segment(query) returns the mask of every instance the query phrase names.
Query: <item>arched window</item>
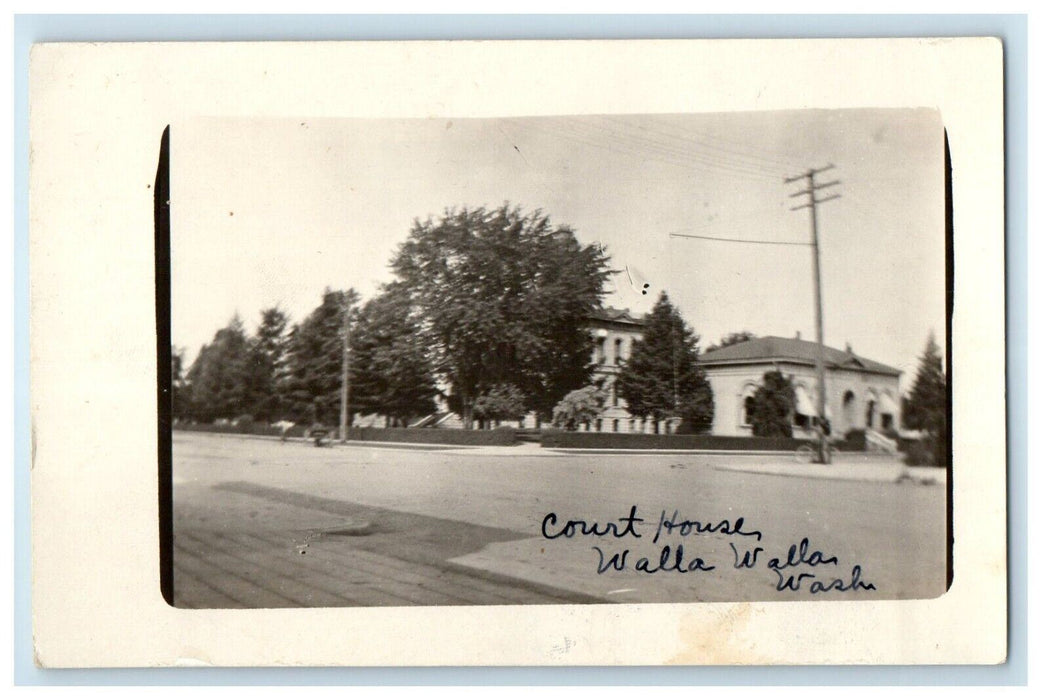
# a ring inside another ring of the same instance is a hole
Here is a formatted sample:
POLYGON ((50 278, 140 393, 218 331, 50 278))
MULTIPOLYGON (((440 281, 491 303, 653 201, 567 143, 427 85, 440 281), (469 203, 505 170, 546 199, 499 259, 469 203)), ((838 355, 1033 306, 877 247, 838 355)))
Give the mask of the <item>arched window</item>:
POLYGON ((618 365, 621 361, 622 339, 617 337, 614 341, 614 363, 618 365))
POLYGON ((856 421, 855 415, 856 403, 856 398, 853 390, 848 390, 843 394, 842 401, 842 421, 846 430, 854 428, 856 421))
POLYGON ((757 390, 757 386, 752 383, 747 383, 743 388, 741 395, 741 399, 739 421, 741 426, 751 426, 753 418, 755 401, 754 396, 757 390))
POLYGON ((805 383, 801 381, 794 381, 795 395, 795 402, 793 414, 793 426, 808 430, 812 427, 814 418, 816 417, 818 400, 813 398, 813 393, 805 383))
POLYGON ((617 419, 613 419, 612 424, 612 432, 619 432, 619 420, 617 419))

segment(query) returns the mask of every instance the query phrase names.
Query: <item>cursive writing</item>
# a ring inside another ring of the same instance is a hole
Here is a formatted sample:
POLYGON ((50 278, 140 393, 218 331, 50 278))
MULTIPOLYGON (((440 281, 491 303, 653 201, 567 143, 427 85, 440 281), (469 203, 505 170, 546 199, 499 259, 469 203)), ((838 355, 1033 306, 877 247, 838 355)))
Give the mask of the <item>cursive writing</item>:
POLYGON ((732 554, 732 569, 747 571, 767 570, 776 578, 772 584, 777 592, 807 592, 814 595, 835 592, 878 590, 874 584, 863 579, 862 566, 852 566, 851 577, 836 576, 839 559, 836 555, 817 548, 807 536, 790 544, 785 550, 768 551, 767 546, 755 546, 765 537, 760 529, 747 526, 745 518, 700 520, 684 517, 675 509, 669 516, 664 508, 657 520, 647 520, 639 514, 639 505, 631 505, 627 516, 607 520, 575 517, 562 518, 555 512, 549 512, 541 519, 540 532, 545 540, 567 540, 577 537, 594 538, 608 543, 590 547, 597 553, 597 575, 632 572, 648 575, 665 574, 695 574, 713 571, 718 567, 707 549, 703 552, 707 559, 686 552, 685 542, 664 542, 659 550, 646 553, 635 548, 607 546, 614 540, 637 543, 641 550, 645 549, 644 532, 650 545, 659 545, 662 541, 708 535, 722 535, 716 539, 727 542, 732 554))
POLYGON ((635 529, 635 525, 645 521, 637 516, 638 507, 633 505, 627 517, 621 518, 616 522, 608 522, 603 525, 585 520, 573 519, 568 520, 557 530, 558 521, 556 513, 550 512, 542 519, 541 530, 544 539, 556 539, 562 537, 571 538, 577 533, 584 536, 591 536, 602 537, 610 535, 616 538, 631 536, 638 538, 642 537, 635 529))
MULTIPOLYGON (((663 572, 682 573, 690 573, 710 571, 715 569, 715 565, 707 565, 702 558, 696 557, 690 559, 686 557, 683 545, 679 545, 672 551, 670 546, 664 546, 661 551, 658 564, 654 564, 646 557, 637 558, 632 569, 636 571, 647 574, 655 574, 663 572)), ((609 570, 622 571, 629 566, 630 549, 626 549, 611 555, 606 563, 604 551, 599 547, 594 546, 599 558, 597 570, 597 574, 603 574, 609 570)))
POLYGON ((697 535, 717 533, 727 535, 739 535, 745 537, 753 537, 760 541, 763 535, 759 530, 749 531, 743 530, 744 524, 744 517, 737 518, 732 524, 727 520, 722 520, 718 522, 704 522, 686 519, 678 520, 678 513, 676 509, 668 520, 666 517, 665 509, 661 514, 652 542, 657 543, 664 528, 669 535, 687 536, 693 534, 697 535))

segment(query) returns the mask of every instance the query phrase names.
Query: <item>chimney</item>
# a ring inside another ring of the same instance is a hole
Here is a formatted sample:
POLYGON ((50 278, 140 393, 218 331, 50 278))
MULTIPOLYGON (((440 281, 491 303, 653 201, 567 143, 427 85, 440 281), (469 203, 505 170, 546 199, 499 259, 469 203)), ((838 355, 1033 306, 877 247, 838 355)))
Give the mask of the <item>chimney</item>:
POLYGON ((796 331, 795 339, 800 340, 802 339, 801 333, 800 329, 799 331, 796 331))

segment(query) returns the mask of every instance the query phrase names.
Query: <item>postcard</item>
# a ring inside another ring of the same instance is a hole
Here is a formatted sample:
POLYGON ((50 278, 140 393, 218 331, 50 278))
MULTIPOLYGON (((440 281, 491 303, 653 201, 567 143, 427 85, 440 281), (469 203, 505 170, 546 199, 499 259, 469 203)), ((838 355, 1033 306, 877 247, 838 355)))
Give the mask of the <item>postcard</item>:
POLYGON ((349 665, 994 664, 1006 659, 1002 46, 996 39, 190 44, 40 44, 32 50, 30 199, 33 603, 36 658, 42 667, 349 665))

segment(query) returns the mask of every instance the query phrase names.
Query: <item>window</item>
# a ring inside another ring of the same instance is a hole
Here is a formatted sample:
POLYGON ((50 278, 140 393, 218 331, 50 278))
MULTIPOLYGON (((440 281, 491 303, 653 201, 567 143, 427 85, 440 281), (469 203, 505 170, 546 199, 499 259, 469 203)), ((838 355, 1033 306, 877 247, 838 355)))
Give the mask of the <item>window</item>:
POLYGON ((618 365, 621 361, 622 339, 616 338, 614 341, 614 363, 618 365))
POLYGON ((753 422, 755 403, 754 396, 757 390, 757 385, 750 383, 745 384, 741 393, 741 403, 739 406, 739 422, 741 426, 751 426, 753 422))
POLYGON ((603 419, 599 418, 595 420, 595 430, 599 433, 602 429, 602 420, 603 419))
POLYGON ((598 337, 595 341, 595 363, 598 365, 604 365, 605 363, 604 338, 598 337))
POLYGON ((612 424, 612 432, 619 432, 619 420, 617 419, 613 419, 612 424))

